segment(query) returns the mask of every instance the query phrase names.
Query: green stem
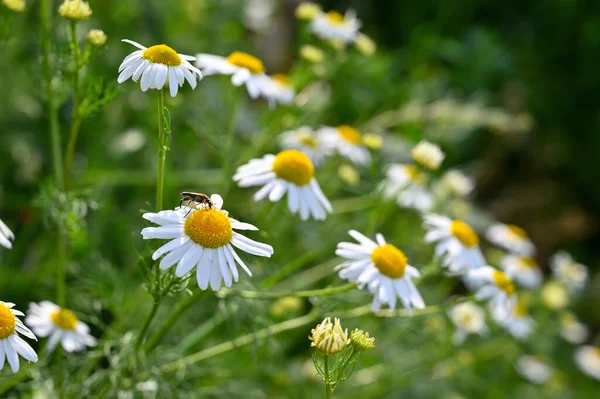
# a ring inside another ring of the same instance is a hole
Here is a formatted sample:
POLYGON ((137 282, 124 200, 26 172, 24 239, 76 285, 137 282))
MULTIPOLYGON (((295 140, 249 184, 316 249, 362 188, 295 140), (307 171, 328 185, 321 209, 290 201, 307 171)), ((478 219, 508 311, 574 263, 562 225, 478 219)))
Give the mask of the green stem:
POLYGON ((61 225, 58 226, 57 245, 57 257, 56 280, 56 288, 57 304, 62 307, 66 307, 66 237, 64 229, 61 225))
POLYGON ((204 322, 193 331, 185 337, 175 350, 176 353, 186 354, 193 353, 199 345, 203 342, 205 337, 211 333, 223 323, 227 320, 230 315, 228 312, 216 312, 212 317, 204 322))
POLYGON ((223 197, 227 196, 231 183, 234 158, 233 154, 235 139, 235 125, 238 107, 239 105, 239 100, 236 96, 237 94, 235 90, 231 93, 231 99, 230 112, 225 144, 224 155, 223 173, 224 177, 223 184, 223 197))
POLYGON ((144 346, 145 351, 148 353, 152 351, 160 342, 164 336, 176 322, 182 314, 186 312, 191 306, 206 297, 203 291, 198 291, 180 302, 178 306, 165 321, 158 331, 148 340, 144 346))
POLYGON ((137 353, 141 347, 147 332, 153 320, 157 313, 160 304, 160 300, 155 299, 153 303, 151 311, 139 332, 136 340, 135 347, 137 353))
POLYGON ((71 21, 70 24, 71 43, 74 61, 74 66, 72 83, 73 97, 73 102, 71 118, 71 127, 65 156, 64 167, 65 190, 68 186, 71 175, 72 163, 81 124, 80 111, 80 75, 80 50, 76 30, 76 22, 71 21))
POLYGON ((325 395, 326 399, 330 399, 331 397, 331 392, 330 377, 329 373, 328 356, 327 354, 324 354, 324 368, 325 388, 325 395))
POLYGON ((164 125, 163 126, 164 118, 164 99, 163 90, 161 89, 158 96, 158 136, 159 140, 158 163, 156 201, 156 208, 157 212, 162 210, 163 199, 164 183, 165 164, 167 148, 166 147, 164 125))
POLYGON ((351 283, 343 286, 312 290, 299 291, 276 292, 241 290, 221 290, 222 292, 218 295, 227 296, 237 296, 252 299, 274 299, 291 296, 300 298, 307 297, 332 295, 356 289, 356 283, 351 283))

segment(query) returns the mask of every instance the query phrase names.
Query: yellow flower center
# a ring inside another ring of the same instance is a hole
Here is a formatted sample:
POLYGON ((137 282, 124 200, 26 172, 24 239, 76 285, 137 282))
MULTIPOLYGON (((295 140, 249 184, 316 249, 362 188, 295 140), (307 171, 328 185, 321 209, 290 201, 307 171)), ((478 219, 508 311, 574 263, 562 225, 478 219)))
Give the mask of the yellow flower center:
POLYGON ((262 62, 259 58, 243 52, 235 51, 228 56, 227 60, 230 64, 250 70, 254 74, 264 73, 266 69, 265 68, 262 62))
POLYGON ((342 125, 337 128, 341 137, 345 140, 353 144, 359 144, 362 142, 362 138, 359 132, 355 129, 347 125, 342 125))
POLYGON ((2 303, 0 306, 0 340, 5 339, 12 335, 14 333, 16 325, 16 319, 14 315, 11 311, 9 307, 2 303))
POLYGON ((327 20, 331 23, 335 25, 340 25, 344 24, 345 20, 344 16, 338 12, 334 11, 329 11, 326 16, 327 20))
POLYGON ((412 165, 405 165, 405 169, 407 173, 409 176, 410 180, 416 180, 421 174, 421 172, 416 166, 412 165))
POLYGON ((537 262, 533 258, 522 256, 519 257, 519 258, 522 264, 527 268, 533 269, 537 267, 537 262))
POLYGON ((496 285, 499 288, 509 295, 512 295, 515 291, 515 286, 511 279, 504 273, 495 269, 493 273, 493 278, 496 285))
POLYGON ((74 330, 78 322, 78 318, 74 314, 74 313, 67 309, 61 308, 51 313, 50 317, 53 323, 58 327, 64 330, 74 330))
POLYGON ((517 317, 523 317, 527 315, 528 314, 528 310, 526 306, 524 304, 520 303, 516 305, 513 310, 513 314, 517 317))
POLYGON ((296 150, 284 150, 277 155, 272 165, 274 173, 280 178, 289 181, 299 186, 308 185, 314 176, 314 167, 307 155, 300 151, 296 150))
POLYGON ((287 75, 283 74, 274 74, 271 76, 274 81, 285 87, 290 87, 292 86, 292 82, 291 80, 287 75))
POLYGON ((215 208, 206 208, 202 209, 198 209, 191 214, 185 221, 184 229, 185 233, 191 240, 205 248, 217 248, 227 244, 231 241, 232 235, 232 227, 229 217, 223 212, 215 208))
POLYGON ((464 245, 469 248, 477 246, 479 243, 479 238, 477 234, 469 225, 464 222, 460 220, 456 220, 452 222, 450 229, 452 234, 464 245))
POLYGON ((521 227, 514 225, 511 224, 507 225, 508 230, 517 237, 523 239, 529 238, 528 237, 528 236, 524 229, 520 228, 521 227))
POLYGON ((298 133, 298 141, 302 144, 306 146, 314 149, 317 148, 317 142, 315 138, 312 134, 308 133, 298 133))
POLYGON ((385 244, 387 245, 379 246, 371 253, 371 259, 379 271, 383 274, 391 278, 402 278, 405 272, 405 269, 408 263, 407 258, 402 251, 390 244, 385 244))
POLYGON ((169 66, 178 66, 182 64, 182 60, 175 50, 166 45, 162 44, 149 47, 143 53, 142 58, 143 58, 153 63, 162 64, 169 66))

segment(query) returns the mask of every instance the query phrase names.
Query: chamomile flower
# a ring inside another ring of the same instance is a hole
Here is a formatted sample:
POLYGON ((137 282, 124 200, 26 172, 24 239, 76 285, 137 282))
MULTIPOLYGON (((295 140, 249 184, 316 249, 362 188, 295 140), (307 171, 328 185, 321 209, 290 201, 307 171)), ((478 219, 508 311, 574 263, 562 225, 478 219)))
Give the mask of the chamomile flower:
POLYGON ((215 75, 232 75, 231 81, 234 86, 240 86, 245 85, 249 95, 253 100, 261 96, 266 97, 272 89, 273 83, 271 79, 265 75, 266 69, 263 63, 259 58, 244 52, 235 51, 226 57, 202 53, 196 55, 196 66, 201 69, 206 76, 215 75))
POLYGON ((121 41, 131 44, 139 49, 126 57, 120 66, 118 70, 120 74, 117 81, 121 84, 130 78, 136 83, 141 77, 141 90, 144 92, 150 89, 155 89, 160 90, 168 83, 172 97, 176 96, 179 88, 186 80, 194 90, 198 80, 202 80, 203 74, 189 62, 196 59, 190 55, 179 54, 173 49, 165 44, 155 45, 147 48, 136 42, 125 39, 121 41))
POLYGON ((284 74, 275 74, 268 77, 268 84, 265 92, 265 96, 271 106, 278 104, 290 104, 294 101, 296 94, 293 84, 289 77, 284 74))
POLYGON ((542 284, 543 276, 541 271, 535 259, 526 256, 512 255, 504 255, 500 261, 500 265, 505 272, 509 276, 519 285, 527 289, 536 289, 542 284))
POLYGON ((319 351, 328 355, 334 355, 342 351, 351 341, 348 337, 348 330, 342 328, 339 318, 334 318, 334 322, 332 324, 330 317, 327 317, 311 331, 311 335, 308 337, 311 342, 311 347, 315 347, 319 351))
POLYGON ((522 355, 517 360, 516 367, 516 371, 523 377, 535 384, 543 384, 548 380, 553 373, 553 369, 548 364, 547 360, 543 356, 522 355))
POLYGON ((53 351, 60 342, 65 351, 69 352, 82 351, 88 346, 96 346, 96 339, 89 334, 89 327, 78 319, 72 311, 61 307, 49 301, 44 301, 38 304, 33 302, 29 306, 29 310, 25 322, 39 337, 49 337, 48 344, 48 350, 53 351))
POLYGON ((433 214, 427 214, 424 218, 424 226, 427 231, 424 240, 428 243, 438 242, 435 249, 436 256, 441 258, 443 266, 447 267, 449 273, 453 275, 463 274, 470 270, 473 270, 484 266, 486 262, 479 247, 479 236, 468 224, 461 220, 453 220, 445 216, 433 214))
POLYGON ((489 332, 485 320, 485 311, 479 306, 471 302, 464 302, 453 307, 448 313, 449 316, 457 329, 452 338, 455 344, 459 344, 463 343, 469 334, 476 334, 483 336, 489 332))
POLYGON ((451 169, 444 173, 435 186, 435 192, 441 197, 445 197, 449 196, 456 197, 467 197, 474 189, 474 183, 472 179, 460 170, 456 169, 451 169))
POLYGON ((561 315, 559 320, 560 328, 560 335, 568 342, 574 344, 582 344, 588 339, 589 335, 589 328, 584 324, 580 322, 574 314, 568 312, 561 315))
POLYGON ((310 29, 315 35, 324 40, 335 41, 340 41, 347 44, 352 43, 356 40, 361 25, 360 21, 356 18, 356 14, 354 10, 349 10, 343 15, 335 11, 323 12, 318 13, 310 22, 310 29))
POLYGON ((14 374, 19 370, 19 355, 30 362, 38 362, 38 356, 28 343, 25 342, 19 335, 19 333, 31 339, 37 340, 32 331, 27 328, 17 316, 24 316, 23 312, 13 309, 16 304, 7 302, 0 301, 0 371, 4 366, 6 358, 14 374))
POLYGON ((14 235, 12 231, 0 220, 0 245, 6 248, 11 249, 12 247, 12 242, 10 241, 14 239, 14 235))
POLYGON ((434 171, 438 170, 441 164, 445 158, 445 155, 438 145, 423 140, 414 147, 411 152, 412 159, 418 164, 427 169, 434 171))
POLYGON ((292 214, 299 213, 301 220, 306 220, 311 216, 317 220, 325 220, 327 214, 333 211, 330 203, 323 193, 314 175, 314 165, 306 154, 297 150, 291 149, 282 151, 275 155, 270 154, 258 159, 253 159, 238 168, 233 180, 237 182, 240 187, 262 186, 253 197, 256 202, 268 197, 271 202, 280 201, 287 192, 288 207, 292 214))
POLYGON ((283 149, 296 149, 306 154, 310 159, 314 166, 319 166, 331 153, 330 149, 326 148, 319 140, 318 137, 311 127, 307 126, 302 126, 296 129, 284 132, 280 136, 280 144, 283 149))
POLYGON ((427 179, 425 175, 414 165, 406 164, 393 164, 388 167, 385 178, 381 185, 382 192, 385 198, 389 199, 394 198, 399 206, 424 212, 431 210, 434 204, 434 200, 432 195, 425 186, 427 179))
POLYGON ((192 271, 196 267, 197 283, 201 290, 205 290, 210 286, 215 291, 219 289, 223 281, 226 287, 231 287, 233 281, 237 282, 239 278, 238 264, 249 276, 253 276, 250 270, 238 255, 234 247, 245 252, 258 256, 269 257, 273 254, 273 248, 269 245, 254 241, 232 230, 259 230, 254 226, 229 217, 228 212, 222 209, 223 199, 217 194, 211 196, 212 206, 197 205, 191 212, 189 208, 180 208, 153 213, 143 214, 144 218, 161 226, 144 228, 141 233, 144 239, 169 239, 170 241, 155 251, 152 257, 154 261, 165 255, 160 262, 160 267, 163 271, 178 263, 175 272, 176 276, 181 277, 192 271))
POLYGON ((408 263, 408 259, 400 249, 386 242, 382 234, 376 234, 376 243, 356 230, 350 230, 348 234, 359 243, 340 242, 337 246, 336 255, 348 259, 334 269, 339 272, 340 278, 356 283, 361 290, 365 285, 374 296, 372 307, 374 312, 379 310, 383 304, 387 304, 390 309, 395 309, 398 296, 410 315, 413 307, 420 309, 425 307, 424 301, 411 279, 420 277, 419 271, 408 263))
POLYGON ((359 165, 368 165, 371 161, 371 156, 363 141, 362 136, 357 130, 347 125, 341 125, 337 127, 322 126, 317 132, 319 139, 323 142, 324 146, 334 152, 338 153, 352 162, 359 165))
POLYGON ((495 223, 486 231, 486 237, 491 243, 508 251, 513 254, 530 257, 535 254, 535 247, 529 237, 525 230, 515 225, 509 224, 495 223))
MULTIPOLYGON (((521 303, 519 303, 514 306, 511 313, 503 319, 498 320, 502 327, 508 331, 513 337, 519 340, 525 340, 533 333, 536 324, 532 317, 529 314, 526 306, 521 303)), ((503 314, 497 315, 491 314, 494 316, 492 317, 501 316, 503 314)))
POLYGON ((476 290, 475 297, 479 301, 487 300, 492 314, 495 320, 500 321, 505 319, 512 313, 517 301, 515 284, 506 274, 489 266, 483 266, 469 271, 467 275, 470 282, 474 285, 480 287, 476 290))
POLYGON ((551 257, 550 261, 550 265, 554 275, 557 279, 559 281, 566 285, 571 291, 579 291, 584 287, 588 277, 588 268, 584 265, 576 262, 568 252, 560 251, 551 257))
POLYGON ((581 371, 590 376, 600 381, 600 347, 588 346, 582 346, 576 350, 575 355, 575 360, 577 364, 581 371))

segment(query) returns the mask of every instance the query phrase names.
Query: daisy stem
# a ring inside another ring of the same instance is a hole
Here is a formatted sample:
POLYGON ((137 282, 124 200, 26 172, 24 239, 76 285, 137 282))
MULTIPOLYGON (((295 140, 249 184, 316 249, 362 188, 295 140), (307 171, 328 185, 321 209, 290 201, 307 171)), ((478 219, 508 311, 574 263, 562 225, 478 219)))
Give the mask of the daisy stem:
POLYGON ((331 397, 331 389, 329 371, 328 359, 328 355, 324 353, 324 369, 325 389, 325 395, 326 399, 330 399, 331 397))
POLYGON ((73 158, 76 145, 81 124, 80 111, 79 113, 80 103, 80 47, 77 39, 76 26, 76 22, 70 21, 71 44, 74 61, 74 66, 72 82, 73 98, 71 118, 71 125, 64 163, 64 169, 65 189, 67 188, 70 178, 73 158))
POLYGON ((156 188, 156 209, 158 213, 162 210, 165 166, 166 154, 167 150, 165 140, 165 133, 163 124, 164 120, 164 100, 163 89, 160 89, 158 96, 158 136, 159 140, 158 163, 157 181, 156 188))
POLYGON ((136 353, 138 353, 140 349, 145 337, 148 330, 153 320, 157 313, 160 303, 160 299, 156 297, 153 303, 152 308, 143 325, 138 335, 136 340, 135 347, 136 353))
POLYGON ((220 295, 229 296, 237 296, 250 299, 275 299, 283 297, 296 297, 301 298, 308 297, 332 295, 345 292, 356 289, 356 283, 352 283, 341 286, 321 289, 300 291, 275 292, 243 290, 223 290, 220 295))

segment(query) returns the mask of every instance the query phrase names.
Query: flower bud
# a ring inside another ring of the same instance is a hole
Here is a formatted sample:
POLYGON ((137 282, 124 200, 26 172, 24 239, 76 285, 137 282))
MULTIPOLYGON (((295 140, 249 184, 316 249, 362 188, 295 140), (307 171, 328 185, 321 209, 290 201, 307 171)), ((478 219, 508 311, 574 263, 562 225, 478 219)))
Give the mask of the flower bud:
POLYGON ((332 324, 330 317, 327 317, 311 331, 311 335, 308 340, 312 340, 311 347, 316 347, 317 350, 328 355, 333 355, 343 350, 350 343, 350 339, 348 339, 348 331, 342 329, 339 318, 335 318, 332 324))
POLYGON ((319 5, 311 2, 303 2, 298 5, 295 11, 295 15, 297 19, 309 21, 313 19, 321 13, 322 11, 319 5))
POLYGON ((351 343, 358 352, 363 352, 371 349, 375 346, 374 343, 375 339, 374 337, 370 337, 368 332, 365 333, 364 331, 359 329, 354 329, 356 330, 352 331, 350 339, 351 343))
POLYGON ((88 42, 93 45, 98 47, 102 46, 106 43, 107 37, 104 31, 98 29, 94 29, 89 31, 87 38, 88 42))
POLYGON ((16 13, 22 13, 24 10, 26 5, 25 0, 2 0, 2 4, 8 9, 16 13))
POLYGON ((65 18, 75 22, 88 18, 92 15, 92 11, 88 3, 80 0, 65 0, 59 8, 58 10, 60 15, 65 18))

